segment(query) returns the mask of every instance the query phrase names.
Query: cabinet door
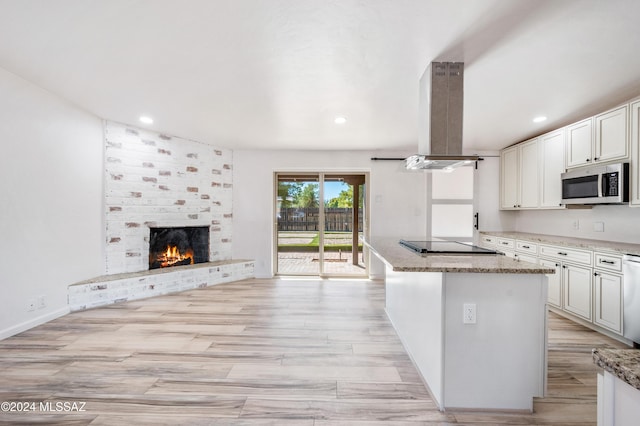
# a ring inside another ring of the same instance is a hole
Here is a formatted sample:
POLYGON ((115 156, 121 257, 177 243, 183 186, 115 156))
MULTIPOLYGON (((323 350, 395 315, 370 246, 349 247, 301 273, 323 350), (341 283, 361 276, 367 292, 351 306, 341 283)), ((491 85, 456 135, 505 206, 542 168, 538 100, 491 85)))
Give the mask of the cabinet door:
POLYGON ((631 149, 632 153, 631 164, 631 205, 640 205, 640 101, 631 104, 631 149))
POLYGON ((571 167, 582 166, 586 164, 590 164, 592 156, 591 151, 593 144, 593 120, 589 118, 567 127, 567 168, 571 167))
POLYGON ((516 146, 501 151, 501 174, 500 178, 501 184, 501 209, 515 209, 519 203, 518 195, 519 189, 519 175, 518 171, 519 165, 519 151, 517 146, 516 146))
POLYGON ((623 276, 597 271, 594 274, 594 298, 595 302, 594 319, 594 323, 618 333, 622 333, 622 301, 623 289, 622 284, 623 276))
POLYGON ((627 159, 629 155, 628 132, 628 106, 623 106, 599 115, 595 116, 595 138, 594 161, 608 161, 616 159, 627 159))
POLYGON ((555 269, 555 273, 546 275, 548 279, 548 302, 549 304, 558 308, 562 308, 562 289, 561 285, 562 279, 562 268, 560 267, 560 263, 543 259, 539 260, 540 265, 551 268, 555 269))
POLYGON ((564 156, 565 152, 565 135, 564 128, 560 130, 544 135, 539 138, 540 164, 541 168, 540 179, 540 207, 555 208, 561 208, 562 191, 561 180, 561 175, 565 169, 565 160, 564 156))
POLYGON ((589 164, 592 160, 592 144, 593 138, 592 123, 592 119, 590 118, 574 124, 567 127, 566 142, 566 166, 569 168, 589 164))
POLYGON ((537 208, 539 204, 538 198, 539 192, 538 161, 539 157, 538 150, 538 138, 519 145, 520 153, 520 194, 518 208, 537 208))
POLYGON ((591 321, 592 317, 592 275, 591 268, 587 268, 564 264, 562 267, 562 273, 563 281, 562 281, 564 297, 563 304, 563 309, 568 312, 578 316, 586 320, 591 321))

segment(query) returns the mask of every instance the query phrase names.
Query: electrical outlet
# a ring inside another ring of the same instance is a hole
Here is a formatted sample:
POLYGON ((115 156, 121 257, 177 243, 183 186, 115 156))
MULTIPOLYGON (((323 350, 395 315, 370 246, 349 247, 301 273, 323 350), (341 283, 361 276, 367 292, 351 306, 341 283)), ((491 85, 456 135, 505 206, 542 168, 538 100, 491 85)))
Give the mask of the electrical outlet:
POLYGON ((39 295, 37 299, 37 309, 44 309, 46 306, 46 300, 45 295, 39 295))
POLYGON ((36 299, 29 299, 27 305, 27 311, 34 311, 36 308, 36 299))
POLYGON ((476 324, 476 304, 468 303, 467 303, 463 305, 463 323, 466 324, 476 324))
POLYGON ((573 228, 574 230, 578 230, 579 228, 579 222, 578 220, 574 220, 573 223, 573 228))

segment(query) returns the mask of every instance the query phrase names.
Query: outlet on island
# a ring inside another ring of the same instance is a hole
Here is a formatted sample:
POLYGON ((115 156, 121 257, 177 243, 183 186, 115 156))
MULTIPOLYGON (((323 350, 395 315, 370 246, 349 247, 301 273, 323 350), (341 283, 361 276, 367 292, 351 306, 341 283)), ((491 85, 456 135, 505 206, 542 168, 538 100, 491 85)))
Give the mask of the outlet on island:
POLYGON ((463 306, 463 323, 466 324, 476 324, 476 304, 474 303, 465 303, 463 306))

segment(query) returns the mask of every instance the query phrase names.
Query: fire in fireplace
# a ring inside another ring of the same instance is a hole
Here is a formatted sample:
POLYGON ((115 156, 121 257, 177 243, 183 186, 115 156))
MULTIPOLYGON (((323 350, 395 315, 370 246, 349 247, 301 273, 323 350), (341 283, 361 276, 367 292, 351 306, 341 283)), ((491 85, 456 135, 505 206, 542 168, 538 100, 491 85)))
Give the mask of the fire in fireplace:
POLYGON ((153 269, 208 262, 209 258, 209 227, 205 226, 203 227, 154 227, 150 228, 149 248, 149 269, 153 269))

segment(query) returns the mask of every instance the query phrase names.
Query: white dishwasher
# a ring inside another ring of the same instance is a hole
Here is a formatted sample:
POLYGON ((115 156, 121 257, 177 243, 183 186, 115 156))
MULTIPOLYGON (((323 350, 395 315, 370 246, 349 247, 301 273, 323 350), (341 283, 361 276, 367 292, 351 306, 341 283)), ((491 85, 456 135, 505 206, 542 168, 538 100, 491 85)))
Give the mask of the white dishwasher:
POLYGON ((628 339, 634 341, 634 347, 638 347, 640 343, 640 256, 632 255, 624 255, 623 260, 624 286, 624 294, 623 298, 624 302, 623 311, 623 336, 628 339))

